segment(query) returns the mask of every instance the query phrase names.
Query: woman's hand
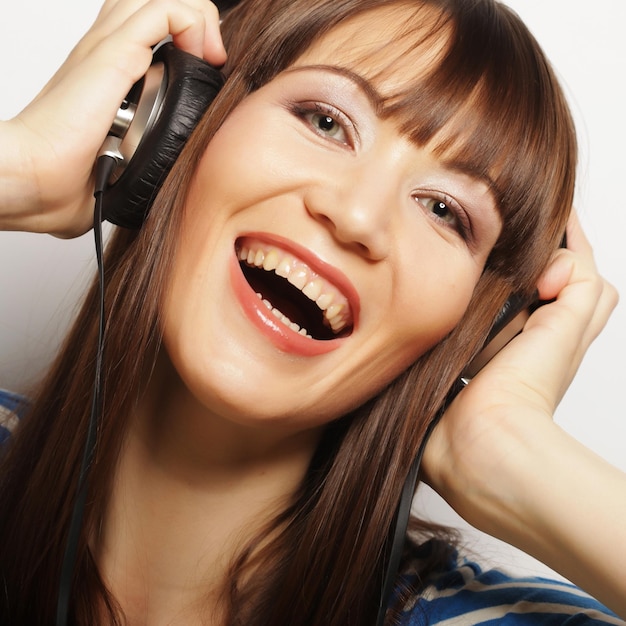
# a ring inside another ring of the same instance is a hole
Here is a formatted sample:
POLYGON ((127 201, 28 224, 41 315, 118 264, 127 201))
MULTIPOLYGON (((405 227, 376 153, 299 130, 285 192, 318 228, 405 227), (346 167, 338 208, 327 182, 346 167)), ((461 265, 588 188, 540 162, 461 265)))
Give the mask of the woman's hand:
POLYGON ((574 376, 589 345, 601 331, 617 302, 617 291, 598 274, 590 246, 574 214, 568 226, 568 249, 558 251, 538 284, 540 299, 556 301, 539 308, 529 319, 522 333, 497 355, 456 398, 433 433, 424 456, 425 479, 472 525, 528 552, 586 589, 614 610, 626 616, 626 579, 620 574, 626 554, 626 476, 573 439, 552 421, 553 413, 574 376))
POLYGON ((216 7, 207 0, 107 0, 92 27, 72 52, 64 64, 36 98, 14 119, 0 124, 0 228, 6 230, 24 230, 49 233, 65 237, 76 236, 88 230, 92 224, 93 192, 92 172, 98 151, 124 98, 134 83, 147 71, 152 57, 151 47, 171 34, 176 45, 216 65, 222 65, 226 57, 219 30, 219 17, 216 7))

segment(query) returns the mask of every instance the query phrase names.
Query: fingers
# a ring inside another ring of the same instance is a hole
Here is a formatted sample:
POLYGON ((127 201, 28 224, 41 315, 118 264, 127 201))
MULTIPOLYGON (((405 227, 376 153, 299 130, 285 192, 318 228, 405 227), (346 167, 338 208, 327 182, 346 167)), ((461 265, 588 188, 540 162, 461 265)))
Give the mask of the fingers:
POLYGON ((566 250, 562 249, 557 252, 552 262, 538 283, 538 290, 542 299, 549 300, 555 298, 560 306, 554 308, 546 307, 541 318, 547 318, 549 313, 561 308, 570 311, 572 320, 579 328, 581 342, 586 349, 604 326, 617 303, 618 297, 615 288, 599 274, 596 266, 592 247, 583 230, 577 215, 573 212, 568 224, 567 233, 568 242, 566 250))
POLYGON ((536 373, 529 378, 545 398, 552 397, 556 406, 573 378, 588 348, 604 327, 617 303, 618 297, 615 288, 599 274, 595 264, 592 248, 583 231, 576 215, 573 215, 568 225, 568 248, 557 251, 550 265, 538 283, 538 290, 542 299, 555 301, 538 309, 528 320, 519 342, 520 366, 536 373))
POLYGON ((554 257, 538 283, 538 290, 541 299, 546 301, 555 299, 570 279, 574 268, 575 257, 566 251, 574 252, 579 262, 583 263, 592 275, 597 275, 592 247, 583 231, 576 212, 572 210, 567 227, 567 249, 561 248, 555 253, 554 257))
POLYGON ((178 47, 217 66, 225 63, 226 55, 219 27, 219 15, 216 6, 207 0, 106 0, 93 26, 73 50, 66 62, 42 92, 46 93, 74 72, 83 68, 83 74, 99 77, 99 73, 107 68, 115 69, 124 79, 125 84, 128 88, 144 74, 150 62, 152 47, 170 35, 178 47))
POLYGON ((216 6, 207 0, 108 0, 103 7, 96 23, 97 27, 95 33, 101 39, 112 37, 116 40, 129 39, 143 46, 153 46, 168 35, 172 35, 176 45, 188 52, 204 58, 215 65, 223 64, 226 57, 219 28, 219 15, 216 6))
MULTIPOLYGON (((562 443, 562 429, 552 428, 551 417, 575 374, 588 347, 604 326, 617 302, 617 291, 597 272, 592 248, 574 214, 568 226, 568 248, 557 251, 538 285, 541 298, 555 301, 538 308, 530 317, 523 331, 495 356, 472 380, 448 408, 428 443, 423 460, 423 476, 456 510, 477 527, 492 533, 499 525, 500 503, 506 507, 506 519, 521 519, 519 510, 528 511, 527 467, 543 463, 540 454, 548 450, 549 460, 562 443), (512 511, 510 506, 518 502, 523 504, 518 511, 512 511)), ((540 472, 533 475, 545 479, 546 474, 540 472)))
POLYGON ((577 213, 574 209, 570 215, 567 226, 567 248, 574 251, 582 254, 587 258, 593 260, 593 252, 592 247, 583 230, 577 213))

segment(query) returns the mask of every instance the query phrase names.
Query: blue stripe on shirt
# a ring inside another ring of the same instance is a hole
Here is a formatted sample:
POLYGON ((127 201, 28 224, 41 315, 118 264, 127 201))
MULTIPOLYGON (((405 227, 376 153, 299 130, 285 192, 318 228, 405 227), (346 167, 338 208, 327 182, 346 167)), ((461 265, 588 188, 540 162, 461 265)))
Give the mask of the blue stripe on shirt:
POLYGON ((499 570, 482 571, 476 563, 465 561, 458 563, 451 561, 448 570, 443 573, 406 607, 400 622, 401 626, 421 626, 425 624, 441 626, 489 625, 526 626, 536 625, 545 626, 565 625, 572 626, 599 624, 625 625, 623 621, 588 595, 573 585, 538 577, 524 578, 514 578, 499 570))
POLYGON ((22 396, 0 388, 0 444, 9 439, 13 431, 19 422, 19 419, 23 410, 27 405, 26 399, 22 396))

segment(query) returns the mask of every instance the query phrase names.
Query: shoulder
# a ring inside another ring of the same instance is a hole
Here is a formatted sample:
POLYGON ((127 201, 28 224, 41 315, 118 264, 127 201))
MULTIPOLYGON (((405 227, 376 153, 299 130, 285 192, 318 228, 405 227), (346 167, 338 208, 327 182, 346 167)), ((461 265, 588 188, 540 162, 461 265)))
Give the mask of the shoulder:
POLYGON ((0 390, 0 444, 10 438, 11 434, 18 425, 21 413, 27 404, 26 400, 23 396, 1 389, 0 390))
MULTIPOLYGON (((401 626, 420 626, 424 624, 443 626, 455 626, 499 623, 514 626, 542 625, 547 626, 562 625, 573 626, 599 624, 626 625, 624 621, 578 588, 569 584, 537 577, 515 578, 499 570, 482 570, 478 564, 455 556, 444 571, 438 575, 404 606, 400 622, 401 626)), ((406 574, 405 581, 410 583, 411 571, 406 574)))

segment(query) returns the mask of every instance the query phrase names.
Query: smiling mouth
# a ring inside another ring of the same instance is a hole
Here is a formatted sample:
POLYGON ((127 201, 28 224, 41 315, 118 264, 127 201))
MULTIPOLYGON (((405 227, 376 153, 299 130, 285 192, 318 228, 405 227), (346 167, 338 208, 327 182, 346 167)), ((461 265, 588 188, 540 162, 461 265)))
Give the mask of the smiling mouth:
POLYGON ((296 333, 317 340, 328 340, 349 335, 353 328, 353 316, 348 299, 337 287, 311 269, 304 261, 280 248, 248 238, 242 238, 236 242, 236 253, 244 276, 250 286, 274 317, 296 333))

